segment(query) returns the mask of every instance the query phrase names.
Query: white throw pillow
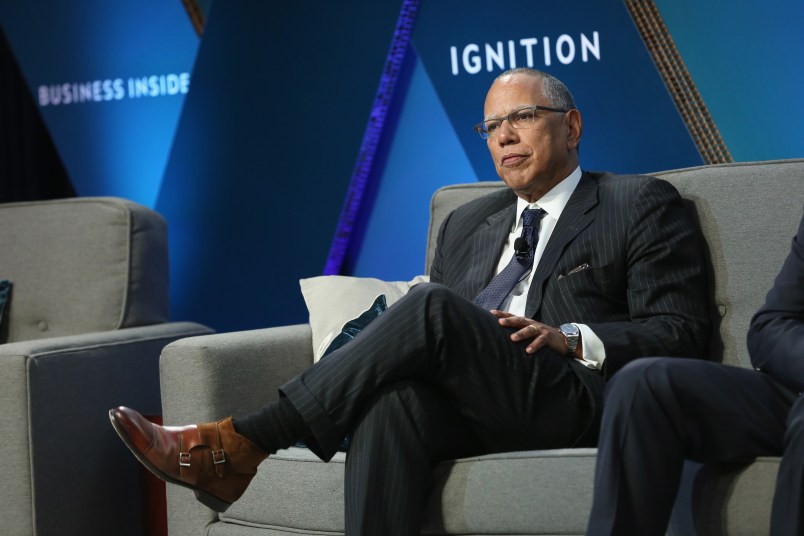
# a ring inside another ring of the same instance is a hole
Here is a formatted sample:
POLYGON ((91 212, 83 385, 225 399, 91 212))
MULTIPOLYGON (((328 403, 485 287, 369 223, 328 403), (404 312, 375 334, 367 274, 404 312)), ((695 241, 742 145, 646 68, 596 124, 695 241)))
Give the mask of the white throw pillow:
POLYGON ((345 276, 319 276, 300 280, 300 287, 308 310, 312 332, 312 341, 315 361, 319 360, 335 337, 338 336, 346 323, 358 317, 371 306, 379 295, 384 294, 389 307, 408 292, 413 285, 429 281, 429 276, 418 276, 410 281, 388 282, 373 278, 365 278, 345 276))

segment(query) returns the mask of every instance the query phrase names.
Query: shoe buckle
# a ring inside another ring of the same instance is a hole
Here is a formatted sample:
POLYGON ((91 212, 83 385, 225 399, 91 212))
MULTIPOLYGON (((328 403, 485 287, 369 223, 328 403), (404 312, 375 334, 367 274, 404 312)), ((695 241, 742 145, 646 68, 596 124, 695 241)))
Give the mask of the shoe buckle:
POLYGON ((223 449, 219 449, 221 450, 212 450, 211 453, 212 451, 213 464, 217 465, 220 464, 225 463, 225 454, 223 449))
POLYGON ((189 452, 180 452, 179 455, 179 465, 182 467, 190 467, 191 456, 189 452))

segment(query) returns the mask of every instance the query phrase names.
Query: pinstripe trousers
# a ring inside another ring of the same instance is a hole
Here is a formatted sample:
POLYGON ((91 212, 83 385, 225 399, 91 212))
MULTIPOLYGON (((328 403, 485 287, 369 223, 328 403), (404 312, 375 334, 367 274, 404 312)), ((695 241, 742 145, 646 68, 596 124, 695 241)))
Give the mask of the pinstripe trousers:
POLYGON ((500 326, 496 318, 444 286, 432 283, 418 285, 350 342, 280 388, 301 415, 312 435, 306 443, 321 459, 330 460, 346 434, 352 434, 345 474, 346 529, 347 535, 419 535, 425 499, 430 488, 432 466, 441 460, 502 451, 566 447, 593 442, 597 423, 603 387, 602 376, 546 348, 532 355, 525 353, 526 342, 515 343, 510 340, 511 330, 500 326))

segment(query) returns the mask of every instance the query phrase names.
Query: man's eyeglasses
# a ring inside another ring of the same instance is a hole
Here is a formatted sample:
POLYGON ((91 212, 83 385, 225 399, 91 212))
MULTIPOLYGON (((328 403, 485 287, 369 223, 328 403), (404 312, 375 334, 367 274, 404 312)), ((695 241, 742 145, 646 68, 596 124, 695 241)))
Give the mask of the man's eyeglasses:
POLYGON ((508 120, 510 124, 513 128, 522 129, 530 128, 537 118, 536 112, 540 110, 544 111, 564 113, 570 110, 542 106, 534 105, 515 110, 500 118, 483 121, 472 127, 480 136, 484 140, 494 137, 504 121, 508 120))

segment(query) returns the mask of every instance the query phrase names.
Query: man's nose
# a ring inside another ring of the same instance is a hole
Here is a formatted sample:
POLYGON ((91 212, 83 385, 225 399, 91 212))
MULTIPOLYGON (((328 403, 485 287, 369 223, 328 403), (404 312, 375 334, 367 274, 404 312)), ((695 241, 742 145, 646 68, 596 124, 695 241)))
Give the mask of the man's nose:
POLYGON ((514 142, 518 139, 518 136, 515 128, 511 125, 510 121, 506 119, 499 126, 495 137, 497 142, 501 145, 505 145, 509 143, 514 142))

